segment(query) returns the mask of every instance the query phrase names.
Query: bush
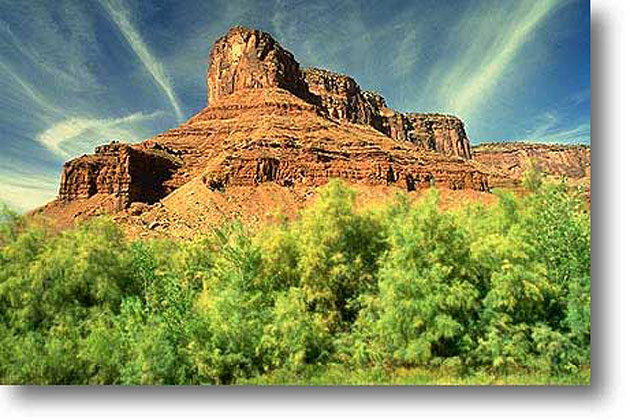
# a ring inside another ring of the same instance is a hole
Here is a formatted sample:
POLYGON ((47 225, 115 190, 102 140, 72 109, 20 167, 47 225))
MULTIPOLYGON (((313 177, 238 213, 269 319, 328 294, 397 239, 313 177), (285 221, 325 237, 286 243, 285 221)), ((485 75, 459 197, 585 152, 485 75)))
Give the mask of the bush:
POLYGON ((354 192, 348 189, 339 181, 331 181, 326 187, 320 190, 320 197, 312 207, 306 210, 297 224, 298 252, 297 265, 300 276, 300 285, 304 290, 309 307, 321 315, 331 331, 348 329, 356 317, 357 311, 356 300, 360 294, 369 290, 375 286, 378 259, 384 248, 384 244, 381 226, 369 217, 354 211, 354 192))
POLYGON ((128 241, 112 221, 97 219, 62 233, 52 233, 43 223, 34 223, 4 210, 0 219, 0 382, 16 384, 225 384, 241 382, 390 383, 431 382, 431 374, 441 383, 487 383, 495 379, 532 381, 583 382, 590 365, 590 213, 578 193, 565 184, 540 183, 523 197, 498 190, 496 205, 473 204, 454 211, 438 210, 439 194, 435 189, 415 204, 402 194, 382 208, 357 212, 352 191, 338 181, 321 188, 318 199, 295 221, 284 221, 252 233, 236 222, 191 241, 128 241))
POLYGON ((386 359, 394 364, 413 365, 427 362, 433 357, 449 357, 459 355, 467 343, 467 324, 474 318, 479 296, 470 268, 468 239, 450 214, 439 212, 437 208, 438 192, 433 190, 428 199, 395 221, 389 240, 389 251, 384 254, 381 268, 378 272, 379 290, 377 300, 378 313, 375 325, 376 335, 386 359))

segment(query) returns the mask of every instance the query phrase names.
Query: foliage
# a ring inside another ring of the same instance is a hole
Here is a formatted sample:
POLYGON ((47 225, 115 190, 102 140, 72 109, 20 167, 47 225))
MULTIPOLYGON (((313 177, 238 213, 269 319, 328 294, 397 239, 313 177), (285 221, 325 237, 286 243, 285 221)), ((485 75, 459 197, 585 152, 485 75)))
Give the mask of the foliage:
POLYGON ((320 190, 318 199, 296 220, 269 225, 254 234, 235 222, 191 241, 158 240, 130 242, 109 219, 96 219, 61 234, 2 209, 0 215, 0 382, 10 384, 101 384, 358 383, 583 383, 589 381, 590 363, 590 214, 578 192, 564 184, 539 183, 534 173, 525 196, 503 191, 495 191, 496 205, 472 204, 456 210, 438 210, 439 192, 434 190, 416 204, 403 194, 382 208, 358 212, 354 202, 355 192, 336 180, 320 190))

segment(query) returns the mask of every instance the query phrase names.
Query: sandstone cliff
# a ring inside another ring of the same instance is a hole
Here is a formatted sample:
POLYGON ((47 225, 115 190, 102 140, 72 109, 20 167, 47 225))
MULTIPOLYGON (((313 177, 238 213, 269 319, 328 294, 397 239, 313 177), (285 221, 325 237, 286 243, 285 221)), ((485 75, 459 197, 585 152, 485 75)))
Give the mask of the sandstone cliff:
POLYGON ((334 120, 368 125, 397 140, 410 141, 425 148, 470 159, 470 143, 465 131, 463 122, 456 117, 436 114, 401 113, 388 109, 384 98, 376 93, 362 90, 353 78, 321 69, 313 68, 302 70, 292 54, 281 47, 269 34, 235 26, 216 42, 210 53, 210 63, 207 76, 209 106, 217 99, 240 90, 262 88, 281 88, 315 105, 322 114, 334 120))
POLYGON ((159 148, 149 149, 134 148, 128 145, 114 142, 108 145, 97 147, 94 155, 80 157, 65 164, 62 173, 59 194, 59 199, 65 201, 88 198, 97 194, 111 194, 118 198, 118 208, 126 208, 131 202, 138 201, 152 203, 158 200, 170 192, 164 181, 168 180, 179 165, 175 157, 159 148))
POLYGON ((402 113, 389 109, 384 98, 379 94, 368 91, 362 91, 358 84, 349 76, 336 74, 326 70, 311 68, 302 72, 311 93, 319 100, 318 104, 325 116, 337 121, 349 121, 355 123, 369 125, 386 135, 398 141, 409 141, 425 149, 469 159, 471 158, 470 143, 461 120, 453 116, 437 114, 402 113))

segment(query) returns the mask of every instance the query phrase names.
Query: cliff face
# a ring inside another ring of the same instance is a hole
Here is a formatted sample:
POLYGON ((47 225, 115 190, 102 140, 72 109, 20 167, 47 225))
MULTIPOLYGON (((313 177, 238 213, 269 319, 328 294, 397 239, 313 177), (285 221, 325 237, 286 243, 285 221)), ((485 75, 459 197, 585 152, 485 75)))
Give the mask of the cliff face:
POLYGON ((439 152, 467 159, 471 159, 470 144, 462 121, 456 117, 452 116, 437 114, 402 113, 389 109, 384 98, 379 94, 368 91, 362 91, 358 84, 349 76, 336 74, 326 70, 311 68, 303 71, 304 78, 311 93, 316 98, 323 114, 336 121, 348 121, 354 123, 369 125, 384 134, 398 141, 408 141, 425 149, 439 152))
POLYGON ((237 26, 218 40, 212 48, 207 76, 208 106, 183 124, 142 143, 130 145, 117 143, 98 147, 93 155, 79 157, 64 165, 58 201, 47 207, 51 213, 95 214, 94 208, 113 201, 115 211, 153 214, 156 220, 185 220, 188 226, 203 226, 203 220, 218 220, 216 215, 240 217, 247 216, 257 217, 270 210, 262 205, 252 209, 251 197, 270 203, 280 200, 286 208, 299 208, 318 186, 325 184, 331 178, 341 178, 363 188, 396 188, 413 191, 434 185, 456 190, 488 191, 489 186, 485 169, 471 159, 468 139, 462 122, 454 117, 435 114, 405 114, 390 110, 380 95, 362 90, 352 78, 317 69, 301 70, 295 58, 266 33, 237 26))
POLYGON ((469 140, 465 131, 463 122, 457 117, 439 114, 427 114, 411 113, 403 114, 393 111, 383 111, 384 118, 383 131, 392 138, 401 141, 408 141, 430 150, 467 159, 472 159, 469 140))
POLYGON ((590 147, 586 145, 564 145, 515 142, 505 143, 486 143, 478 145, 473 148, 473 158, 482 164, 490 170, 490 182, 497 186, 507 186, 519 184, 523 171, 527 168, 529 160, 533 161, 544 173, 550 176, 565 176, 573 180, 585 179, 590 180, 590 147))
POLYGON ((208 97, 208 106, 220 98, 244 89, 279 88, 287 90, 299 97, 308 98, 308 92, 297 62, 291 53, 285 50, 268 34, 264 32, 251 30, 241 27, 232 27, 227 34, 217 40, 211 50, 207 75, 208 97))
POLYGON ((371 126, 378 129, 381 127, 380 106, 386 103, 380 95, 369 93, 364 93, 354 79, 348 76, 337 74, 326 70, 310 68, 301 72, 310 92, 317 100, 316 104, 320 107, 322 114, 336 121, 344 121, 371 126))
POLYGON ((473 164, 444 154, 428 152, 410 142, 397 143, 367 125, 357 124, 343 125, 319 116, 317 107, 281 90, 273 89, 245 90, 215 102, 190 121, 190 127, 211 123, 216 129, 229 123, 229 143, 221 141, 220 153, 216 154, 207 161, 203 174, 204 183, 210 188, 220 190, 230 186, 255 186, 265 182, 273 182, 286 187, 315 187, 325 184, 329 178, 342 178, 354 182, 372 185, 396 185, 409 191, 435 184, 454 189, 488 190, 484 173, 473 164))
POLYGON ((169 188, 164 183, 178 167, 177 158, 158 148, 145 150, 134 148, 128 145, 114 142, 108 145, 97 147, 94 154, 77 158, 65 163, 62 172, 59 194, 60 199, 66 201, 89 198, 97 194, 110 194, 117 198, 118 208, 125 208, 132 202, 136 201, 150 203, 157 201, 169 192, 169 188))
POLYGON ((399 113, 388 109, 384 98, 376 93, 362 90, 353 78, 325 70, 314 68, 300 70, 299 64, 291 53, 283 49, 269 34, 235 26, 215 43, 211 51, 207 77, 208 93, 208 106, 219 98, 243 89, 277 88, 286 90, 316 106, 323 115, 334 120, 369 125, 388 136, 401 141, 410 141, 426 149, 470 159, 470 145, 462 121, 455 117, 436 114, 399 113))

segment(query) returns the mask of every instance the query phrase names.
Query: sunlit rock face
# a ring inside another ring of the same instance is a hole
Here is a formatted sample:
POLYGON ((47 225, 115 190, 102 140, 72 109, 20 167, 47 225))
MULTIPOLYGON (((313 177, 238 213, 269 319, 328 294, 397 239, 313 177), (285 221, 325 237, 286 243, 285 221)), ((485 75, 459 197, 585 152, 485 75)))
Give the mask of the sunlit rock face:
POLYGON ((291 53, 282 48, 268 33, 238 26, 230 29, 227 34, 217 40, 211 50, 207 75, 208 97, 208 106, 219 98, 246 89, 279 88, 287 90, 299 97, 305 97, 308 93, 300 71, 299 64, 291 53))
POLYGON ((376 93, 362 90, 357 82, 352 77, 317 68, 302 69, 292 54, 284 49, 268 33, 235 26, 215 43, 211 51, 207 80, 209 105, 221 97, 246 89, 281 88, 315 105, 322 114, 334 120, 368 125, 396 140, 409 141, 426 149, 470 159, 470 143, 465 131, 463 122, 456 117, 436 114, 401 113, 388 109, 384 98, 376 93))

